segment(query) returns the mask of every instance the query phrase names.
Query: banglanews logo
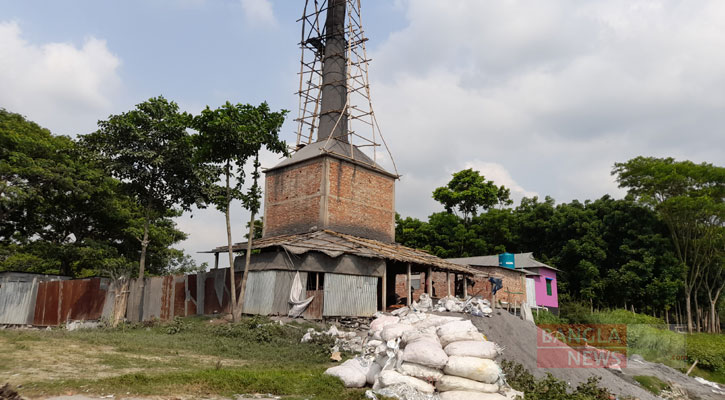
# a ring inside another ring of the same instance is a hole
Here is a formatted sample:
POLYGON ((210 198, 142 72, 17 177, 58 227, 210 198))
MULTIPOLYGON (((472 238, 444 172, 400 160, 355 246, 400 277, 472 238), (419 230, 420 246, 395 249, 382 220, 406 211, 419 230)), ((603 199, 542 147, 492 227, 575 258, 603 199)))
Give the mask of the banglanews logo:
POLYGON ((627 325, 619 324, 548 324, 539 326, 537 332, 537 366, 541 368, 625 368, 627 361, 627 325))

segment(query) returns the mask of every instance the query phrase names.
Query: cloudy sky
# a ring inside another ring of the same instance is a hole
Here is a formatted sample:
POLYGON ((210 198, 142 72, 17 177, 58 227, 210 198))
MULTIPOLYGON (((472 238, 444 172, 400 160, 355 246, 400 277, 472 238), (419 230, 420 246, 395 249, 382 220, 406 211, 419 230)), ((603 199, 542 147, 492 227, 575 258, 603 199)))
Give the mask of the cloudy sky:
MULTIPOLYGON (((397 186, 397 209, 402 215, 424 218, 441 208, 429 197, 433 189, 446 183, 451 173, 472 166, 489 178, 512 189, 515 198, 550 195, 559 202, 597 198, 607 193, 622 197, 610 174, 613 163, 639 155, 666 156, 725 165, 725 2, 717 0, 692 2, 657 0, 504 0, 363 0, 363 14, 370 56, 372 95, 377 115, 402 177, 397 186)), ((299 42, 302 0, 254 0, 22 1, 0 0, 0 107, 22 114, 59 134, 78 135, 94 131, 97 120, 128 110, 147 98, 161 94, 193 113, 226 101, 256 103, 267 100, 273 108, 293 110, 284 127, 284 138, 294 143, 299 42)), ((225 243, 224 217, 215 210, 200 210, 179 219, 179 226, 191 236, 180 245, 199 261, 211 261, 211 257, 194 253, 225 243)), ((234 238, 241 241, 246 214, 236 207, 234 238)), ((267 168, 279 161, 267 155, 263 161, 267 168)))

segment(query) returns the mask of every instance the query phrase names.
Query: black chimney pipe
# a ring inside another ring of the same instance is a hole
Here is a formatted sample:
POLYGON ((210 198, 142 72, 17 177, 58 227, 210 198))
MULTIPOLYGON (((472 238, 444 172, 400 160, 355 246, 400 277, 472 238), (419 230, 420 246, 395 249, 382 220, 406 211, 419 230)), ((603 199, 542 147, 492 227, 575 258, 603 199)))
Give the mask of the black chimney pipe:
POLYGON ((331 136, 335 139, 348 143, 347 116, 343 111, 347 98, 347 73, 346 66, 347 62, 345 33, 346 7, 347 0, 328 0, 328 6, 325 25, 325 37, 324 57, 322 63, 322 85, 320 117, 318 131, 318 141, 326 140, 331 136))

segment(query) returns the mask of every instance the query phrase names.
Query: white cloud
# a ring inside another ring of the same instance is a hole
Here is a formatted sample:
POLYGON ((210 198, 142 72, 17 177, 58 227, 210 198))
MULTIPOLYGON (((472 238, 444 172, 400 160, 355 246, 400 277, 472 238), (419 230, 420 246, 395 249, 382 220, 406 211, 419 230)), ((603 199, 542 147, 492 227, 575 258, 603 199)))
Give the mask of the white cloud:
POLYGON ((240 0, 246 22, 255 27, 266 26, 277 26, 278 23, 275 16, 271 2, 268 0, 240 0))
POLYGON ((492 181, 499 186, 503 185, 511 191, 511 197, 517 205, 523 197, 530 197, 538 196, 538 193, 524 189, 519 183, 517 183, 503 165, 491 162, 486 162, 479 160, 473 160, 465 163, 464 169, 471 168, 480 172, 486 179, 492 181))
MULTIPOLYGON (((435 203, 420 200, 450 178, 450 172, 472 164, 490 169, 483 175, 501 174, 499 179, 511 179, 521 193, 551 195, 558 201, 593 199, 605 194, 622 195, 610 173, 613 163, 639 155, 667 156, 722 164, 725 159, 725 137, 720 130, 725 124, 725 52, 725 3, 715 0, 703 2, 697 7, 677 1, 633 0, 601 0, 595 1, 557 0, 545 2, 460 0, 452 3, 433 0, 404 0, 408 26, 390 35, 372 51, 371 82, 377 115, 403 178, 397 187, 397 210, 403 215, 425 216, 437 210, 435 203)), ((382 40, 369 31, 373 43, 382 40)))
POLYGON ((20 27, 16 22, 0 22, 0 102, 0 106, 12 111, 24 114, 35 121, 57 133, 67 134, 86 133, 77 131, 79 125, 91 129, 99 117, 103 117, 106 111, 110 109, 113 95, 119 86, 120 80, 117 71, 121 61, 108 50, 105 41, 92 37, 87 38, 80 48, 70 43, 58 43, 32 44, 23 39, 20 27), (90 123, 80 123, 77 121, 90 121, 90 123))

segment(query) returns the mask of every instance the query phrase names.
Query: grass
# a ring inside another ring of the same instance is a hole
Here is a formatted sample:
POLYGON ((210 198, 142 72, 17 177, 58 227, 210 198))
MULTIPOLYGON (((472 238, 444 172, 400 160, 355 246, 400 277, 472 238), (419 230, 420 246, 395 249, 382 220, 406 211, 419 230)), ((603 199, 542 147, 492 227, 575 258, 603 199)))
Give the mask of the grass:
POLYGON ((634 376, 634 379, 644 388, 650 392, 656 395, 660 395, 663 390, 669 389, 669 385, 656 377, 652 376, 638 375, 640 376, 634 376))
POLYGON ((299 343, 310 323, 292 323, 280 325, 265 318, 253 317, 234 324, 201 318, 178 319, 166 324, 131 324, 112 329, 81 330, 70 332, 63 330, 0 330, 0 365, 13 367, 0 369, 0 381, 8 381, 14 385, 22 385, 21 396, 40 396, 71 393, 133 395, 160 395, 229 396, 246 393, 270 393, 288 398, 343 399, 363 399, 365 391, 345 389, 338 379, 323 375, 324 370, 332 365, 329 360, 329 342, 299 343))

